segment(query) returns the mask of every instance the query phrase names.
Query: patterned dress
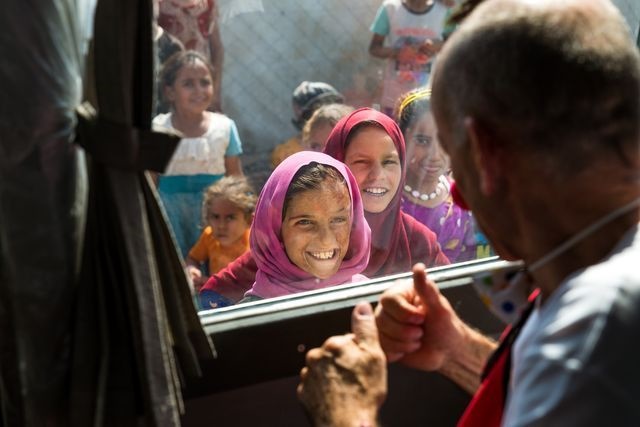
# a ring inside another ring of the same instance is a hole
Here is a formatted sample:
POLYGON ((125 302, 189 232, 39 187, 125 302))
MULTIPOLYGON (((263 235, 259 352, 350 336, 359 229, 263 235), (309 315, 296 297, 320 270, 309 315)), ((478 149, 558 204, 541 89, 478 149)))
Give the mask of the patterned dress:
POLYGON ((158 19, 158 24, 165 30, 180 40, 187 50, 195 50, 201 53, 207 58, 211 59, 213 57, 210 48, 209 38, 217 22, 217 9, 215 0, 164 0, 160 2, 160 9, 158 19))
POLYGON ((433 231, 436 235, 442 250, 452 263, 471 260, 476 258, 476 241, 473 218, 471 212, 463 210, 454 204, 450 195, 449 198, 439 205, 433 208, 426 207, 417 204, 405 197, 402 199, 402 210, 406 213, 410 215, 433 231))

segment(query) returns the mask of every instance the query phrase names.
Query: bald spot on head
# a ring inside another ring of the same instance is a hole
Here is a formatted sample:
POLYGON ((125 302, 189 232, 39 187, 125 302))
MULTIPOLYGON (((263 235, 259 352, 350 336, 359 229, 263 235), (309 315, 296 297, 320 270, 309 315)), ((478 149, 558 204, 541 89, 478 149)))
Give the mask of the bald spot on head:
POLYGON ((608 0, 485 0, 467 19, 447 42, 440 56, 434 79, 433 104, 455 132, 454 137, 461 142, 464 117, 471 116, 490 127, 515 148, 556 153, 555 159, 562 163, 571 158, 570 167, 562 170, 580 169, 605 150, 613 150, 624 164, 627 153, 636 153, 640 134, 640 58, 622 16, 608 0))

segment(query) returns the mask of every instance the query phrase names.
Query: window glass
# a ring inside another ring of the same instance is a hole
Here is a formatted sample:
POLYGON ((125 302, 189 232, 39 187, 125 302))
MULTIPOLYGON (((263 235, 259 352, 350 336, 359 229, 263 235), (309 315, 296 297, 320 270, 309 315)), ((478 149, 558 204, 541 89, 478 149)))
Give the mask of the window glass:
MULTIPOLYGON (((437 54, 447 36, 455 29, 445 23, 456 1, 362 0, 276 0, 163 0, 157 2, 158 95, 156 126, 179 129, 185 136, 165 173, 159 177, 159 191, 190 277, 203 298, 197 300, 202 309, 224 307, 243 300, 282 295, 357 281, 364 276, 371 278, 408 271, 414 262, 424 262, 428 267, 469 261, 495 255, 473 216, 452 203, 452 176, 448 159, 438 140, 434 121, 429 112, 429 78, 437 62, 437 54), (276 166, 300 150, 322 151, 327 140, 331 141, 325 152, 348 165, 356 185, 340 170, 319 161, 333 171, 299 168, 311 160, 302 157, 268 192, 253 219, 253 206, 276 166), (369 243, 360 225, 359 202, 371 231, 369 261, 363 263, 361 246, 369 243), (395 120, 400 128, 379 116, 352 112, 361 107, 371 108, 395 120), (268 283, 280 291, 249 291, 254 284, 268 283), (255 233, 253 256, 246 256, 252 226, 255 233), (221 178, 226 175, 244 175, 247 179, 221 178), (403 133, 406 144, 403 150, 397 132, 403 133)), ((637 10, 624 0, 614 2, 630 22, 630 30, 638 36, 637 10)))
MULTIPOLYGON (((426 88, 447 29, 445 22, 450 9, 444 0, 425 6, 416 2, 412 11, 400 2, 373 0, 339 1, 286 0, 274 2, 255 0, 166 0, 159 2, 158 21, 164 33, 176 35, 184 48, 202 52, 175 60, 180 44, 164 35, 159 50, 164 67, 158 74, 160 99, 155 126, 179 128, 186 135, 165 174, 159 177, 159 190, 191 279, 210 296, 197 302, 204 308, 222 307, 242 300, 255 279, 256 262, 244 256, 244 270, 227 271, 213 286, 207 278, 244 252, 249 244, 250 208, 278 163, 300 149, 320 151, 336 122, 361 107, 373 108, 396 121, 403 94, 413 89, 426 88), (248 182, 220 177, 243 173, 248 182)), ((320 188, 284 194, 281 201, 271 196, 265 205, 292 208, 291 213, 279 211, 280 225, 266 224, 265 209, 257 211, 252 227, 265 226, 257 238, 269 248, 258 262, 267 280, 275 286, 285 285, 284 294, 360 280, 359 272, 370 278, 408 271, 412 263, 421 262, 434 266, 467 261, 494 255, 471 214, 452 203, 450 164, 436 137, 435 125, 429 111, 428 92, 414 98, 422 103, 400 129, 406 140, 404 153, 388 122, 374 117, 375 124, 352 126, 330 154, 346 162, 355 179, 357 196, 350 193, 348 174, 320 179, 320 188), (359 221, 355 198, 360 198, 371 233, 370 261, 357 271, 357 263, 344 267, 357 251, 354 230, 359 221), (293 276, 281 264, 270 264, 276 258, 293 265, 293 276), (304 281, 305 287, 286 286, 292 276, 304 281), (351 240, 344 238, 343 228, 351 229, 351 240), (326 277, 342 272, 338 283, 326 277), (328 265, 337 258, 339 267, 328 265)), ((295 169, 283 178, 285 188, 307 171, 295 169)), ((272 295, 268 292, 254 294, 250 299, 272 295)))

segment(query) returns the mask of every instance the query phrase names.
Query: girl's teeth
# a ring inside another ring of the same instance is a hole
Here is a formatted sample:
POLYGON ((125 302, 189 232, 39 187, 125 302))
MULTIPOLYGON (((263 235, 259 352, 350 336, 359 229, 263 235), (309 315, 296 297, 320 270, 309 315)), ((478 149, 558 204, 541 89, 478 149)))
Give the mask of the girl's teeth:
POLYGON ((330 251, 316 252, 311 252, 311 255, 315 258, 317 258, 323 260, 330 259, 334 256, 335 250, 330 251))
POLYGON ((382 188, 369 188, 365 190, 366 192, 374 194, 382 194, 386 193, 386 189, 382 188))

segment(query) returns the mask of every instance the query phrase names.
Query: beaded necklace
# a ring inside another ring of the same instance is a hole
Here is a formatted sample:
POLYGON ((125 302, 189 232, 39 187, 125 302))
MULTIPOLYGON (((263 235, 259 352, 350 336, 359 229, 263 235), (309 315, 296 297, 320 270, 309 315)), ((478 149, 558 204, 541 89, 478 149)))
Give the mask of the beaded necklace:
POLYGON ((432 200, 438 197, 443 194, 443 192, 449 193, 450 189, 450 184, 448 180, 445 175, 440 175, 438 182, 433 192, 429 193, 422 193, 417 190, 406 184, 404 187, 404 191, 408 193, 415 198, 423 201, 427 201, 432 200))

